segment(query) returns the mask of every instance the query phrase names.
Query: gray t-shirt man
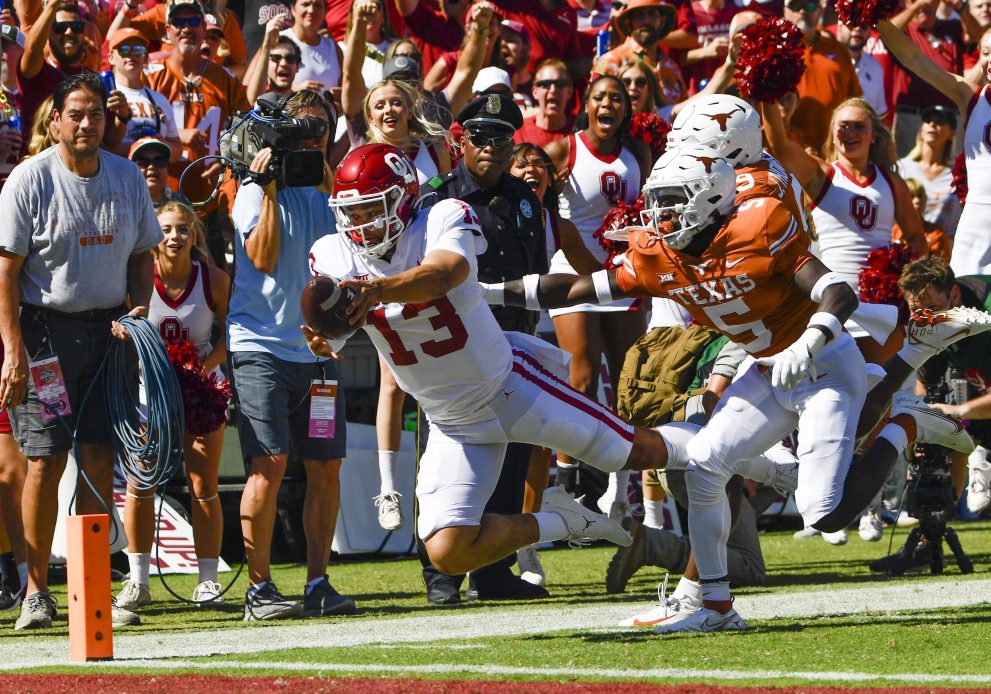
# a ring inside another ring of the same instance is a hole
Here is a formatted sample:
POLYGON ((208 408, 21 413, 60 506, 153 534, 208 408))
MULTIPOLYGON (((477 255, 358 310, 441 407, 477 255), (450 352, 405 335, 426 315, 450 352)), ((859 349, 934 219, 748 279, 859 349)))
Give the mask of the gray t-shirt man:
POLYGON ((124 303, 128 295, 127 266, 130 256, 150 250, 159 244, 163 236, 143 178, 134 162, 100 150, 100 170, 94 177, 82 178, 70 172, 61 159, 58 147, 52 147, 15 168, 0 192, 0 249, 26 259, 20 277, 21 302, 67 313, 113 308, 124 303))

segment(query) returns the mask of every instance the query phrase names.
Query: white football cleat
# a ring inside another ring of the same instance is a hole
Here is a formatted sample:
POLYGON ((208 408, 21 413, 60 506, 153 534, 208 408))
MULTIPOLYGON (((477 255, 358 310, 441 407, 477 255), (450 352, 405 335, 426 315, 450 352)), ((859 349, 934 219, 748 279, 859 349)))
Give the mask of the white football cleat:
POLYGON ((537 552, 536 545, 530 545, 517 550, 517 562, 520 573, 520 578, 525 581, 534 585, 541 586, 545 585, 545 574, 537 552))
POLYGON ((669 597, 666 595, 668 579, 666 574, 664 580, 658 587, 659 604, 646 611, 623 620, 619 625, 625 627, 644 627, 655 628, 662 624, 673 624, 694 614, 702 605, 701 597, 686 595, 678 595, 677 592, 669 597))
POLYGON ((664 623, 656 629, 654 633, 663 634, 685 632, 741 631, 747 629, 747 625, 740 615, 732 608, 724 614, 707 608, 703 606, 683 619, 672 623, 664 623))
POLYGON ((860 519, 858 533, 862 540, 869 542, 876 542, 881 540, 883 536, 883 524, 878 514, 874 509, 870 509, 862 515, 860 519))
POLYGON ((823 540, 829 544, 837 546, 844 545, 848 542, 848 533, 846 529, 842 529, 842 530, 830 533, 822 533, 823 540))
POLYGON ((401 529, 404 521, 400 506, 399 498, 403 495, 397 492, 391 492, 373 497, 373 502, 378 510, 378 520, 380 527, 388 531, 393 531, 401 529))
POLYGON ((936 312, 925 309, 916 310, 908 321, 906 342, 898 354, 908 364, 914 369, 920 368, 931 356, 942 351, 948 346, 966 337, 978 334, 991 328, 991 315, 983 311, 967 307, 957 307, 936 312))
POLYGON ((979 446, 970 457, 968 462, 969 472, 969 481, 967 491, 967 508, 974 513, 980 513, 991 504, 991 463, 987 459, 987 450, 979 446))
POLYGON ((542 510, 558 514, 565 522, 569 532, 567 539, 572 546, 582 546, 594 540, 604 539, 620 546, 629 546, 633 539, 620 523, 587 508, 560 487, 550 487, 544 492, 542 510))
POLYGON ((810 526, 805 526, 802 530, 796 531, 793 535, 793 539, 800 540, 809 538, 817 536, 821 534, 819 530, 810 526))
POLYGON ((935 444, 957 451, 969 454, 975 449, 976 445, 959 420, 935 409, 914 394, 899 392, 892 397, 891 418, 899 414, 909 414, 917 425, 917 442, 935 444))

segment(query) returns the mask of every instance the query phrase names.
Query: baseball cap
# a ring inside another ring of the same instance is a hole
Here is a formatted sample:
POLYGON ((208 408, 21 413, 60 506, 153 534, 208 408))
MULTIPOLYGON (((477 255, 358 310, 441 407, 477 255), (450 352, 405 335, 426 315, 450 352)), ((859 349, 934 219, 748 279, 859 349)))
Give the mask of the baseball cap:
POLYGON ((223 24, 219 17, 211 13, 205 13, 204 17, 206 30, 209 31, 214 31, 223 32, 223 24))
POLYGON ((499 68, 490 66, 480 70, 472 86, 472 91, 477 94, 485 93, 497 86, 503 86, 511 93, 512 87, 509 76, 506 71, 499 68))
POLYGON ((938 121, 946 124, 955 130, 957 126, 957 111, 943 105, 934 105, 923 109, 920 115, 922 121, 927 122, 938 121))
POLYGON ((522 23, 516 20, 505 19, 501 22, 501 26, 522 36, 522 37, 527 44, 531 44, 531 38, 529 32, 522 23))
POLYGON ((167 6, 166 17, 166 22, 170 22, 175 12, 180 9, 187 8, 192 9, 202 16, 205 16, 205 12, 202 6, 198 0, 171 0, 167 6))
POLYGON ((383 67, 383 79, 395 79, 413 82, 418 81, 422 75, 422 65, 412 56, 402 55, 398 55, 386 61, 383 67))
POLYGON ((22 49, 25 47, 25 38, 24 33, 19 30, 17 26, 4 24, 0 26, 0 38, 15 43, 22 49))
POLYGON ((128 156, 132 161, 139 152, 151 153, 153 151, 161 154, 165 156, 167 160, 171 160, 171 150, 168 145, 158 138, 152 137, 144 137, 137 140, 131 145, 128 156))
POLYGON ((109 39, 108 44, 111 51, 124 42, 130 40, 136 40, 147 47, 149 42, 145 36, 139 30, 128 27, 119 29, 113 33, 109 39))

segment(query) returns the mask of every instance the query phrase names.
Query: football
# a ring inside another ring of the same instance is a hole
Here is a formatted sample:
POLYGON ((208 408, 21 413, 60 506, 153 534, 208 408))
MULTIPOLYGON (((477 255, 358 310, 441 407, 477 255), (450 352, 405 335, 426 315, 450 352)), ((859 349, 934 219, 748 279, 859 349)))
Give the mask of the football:
POLYGON ((339 340, 348 338, 356 332, 357 328, 348 322, 347 308, 352 302, 356 293, 349 288, 341 288, 337 286, 338 280, 327 276, 315 276, 305 286, 300 297, 301 310, 305 321, 310 328, 325 338, 339 340))

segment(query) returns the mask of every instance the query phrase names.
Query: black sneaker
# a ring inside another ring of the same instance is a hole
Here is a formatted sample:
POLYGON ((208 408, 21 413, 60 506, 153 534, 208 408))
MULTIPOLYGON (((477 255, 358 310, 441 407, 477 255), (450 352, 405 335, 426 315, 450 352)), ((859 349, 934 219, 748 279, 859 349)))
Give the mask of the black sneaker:
POLYGON ((0 611, 11 611, 17 609, 21 604, 24 597, 25 590, 22 590, 19 580, 15 574, 12 581, 5 576, 0 581, 0 611))
POLYGON ((514 574, 509 567, 505 566, 493 571, 486 567, 477 577, 474 573, 469 575, 469 590, 476 593, 475 600, 527 600, 542 599, 550 597, 549 593, 546 589, 523 580, 514 574))
POLYGON ((322 581, 315 586, 303 600, 302 613, 304 617, 339 615, 348 615, 356 613, 356 606, 354 600, 339 594, 330 583, 328 578, 325 574, 322 581))
POLYGON ((21 612, 14 626, 15 630, 43 628, 51 628, 53 618, 56 616, 56 606, 55 599, 47 592, 36 591, 25 599, 21 607, 21 612))
POLYGON ((437 605, 456 605, 461 603, 461 597, 460 588, 463 577, 453 577, 440 574, 433 575, 429 581, 426 581, 426 571, 425 573, 425 580, 427 587, 427 592, 426 596, 429 603, 437 605))
POLYGON ((288 599, 280 593, 273 581, 270 579, 257 586, 253 592, 250 588, 245 599, 244 621, 250 621, 289 618, 298 615, 304 607, 301 602, 288 599))

